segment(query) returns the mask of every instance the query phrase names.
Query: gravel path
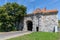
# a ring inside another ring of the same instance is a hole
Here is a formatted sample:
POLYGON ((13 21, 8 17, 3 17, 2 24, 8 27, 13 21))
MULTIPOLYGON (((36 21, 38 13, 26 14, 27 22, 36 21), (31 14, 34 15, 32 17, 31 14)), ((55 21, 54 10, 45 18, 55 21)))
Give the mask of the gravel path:
POLYGON ((17 37, 18 36, 22 36, 23 35, 33 33, 29 31, 24 32, 22 31, 18 31, 16 32, 12 32, 0 33, 0 40, 5 40, 11 38, 17 37))

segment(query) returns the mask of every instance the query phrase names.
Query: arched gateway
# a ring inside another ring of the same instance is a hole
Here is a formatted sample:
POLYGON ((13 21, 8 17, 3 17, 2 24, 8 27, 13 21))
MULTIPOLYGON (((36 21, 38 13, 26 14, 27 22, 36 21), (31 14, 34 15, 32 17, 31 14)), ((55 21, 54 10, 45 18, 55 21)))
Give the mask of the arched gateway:
POLYGON ((28 21, 26 22, 27 28, 28 31, 32 31, 33 25, 32 21, 28 21))
POLYGON ((56 31, 58 26, 58 22, 57 15, 58 11, 56 10, 46 10, 46 8, 42 9, 42 10, 38 8, 39 9, 37 9, 34 11, 32 12, 34 13, 28 14, 24 17, 24 24, 23 31, 40 31, 49 32, 53 32, 55 30, 56 31), (56 27, 56 28, 55 29, 55 27, 56 27))

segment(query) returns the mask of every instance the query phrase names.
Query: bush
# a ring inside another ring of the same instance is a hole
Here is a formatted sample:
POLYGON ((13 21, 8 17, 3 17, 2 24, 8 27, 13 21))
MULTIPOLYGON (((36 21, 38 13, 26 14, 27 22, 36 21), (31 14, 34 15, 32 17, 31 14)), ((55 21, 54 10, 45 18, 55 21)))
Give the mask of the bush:
POLYGON ((10 24, 6 24, 2 23, 4 24, 0 25, 0 31, 3 32, 7 32, 16 30, 14 25, 10 24))

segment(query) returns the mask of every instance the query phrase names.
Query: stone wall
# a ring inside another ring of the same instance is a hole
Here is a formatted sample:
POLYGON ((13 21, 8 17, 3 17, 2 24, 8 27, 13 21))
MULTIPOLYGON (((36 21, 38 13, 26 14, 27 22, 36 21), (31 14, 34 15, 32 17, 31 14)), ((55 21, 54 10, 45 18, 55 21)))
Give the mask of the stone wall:
POLYGON ((54 31, 56 26, 58 27, 58 22, 57 15, 56 14, 52 15, 43 15, 42 20, 41 18, 42 22, 42 25, 44 26, 40 27, 41 29, 41 31, 51 32, 54 31))
POLYGON ((24 26, 23 31, 28 31, 27 28, 27 23, 26 22, 30 20, 31 21, 33 21, 32 18, 33 20, 32 16, 28 16, 24 17, 24 26))
POLYGON ((36 27, 39 27, 39 31, 49 32, 53 32, 54 31, 54 27, 58 26, 58 23, 57 14, 52 14, 54 15, 50 14, 52 15, 47 15, 38 14, 34 15, 31 15, 24 17, 24 26, 23 30, 26 31, 28 31, 27 28, 26 22, 29 20, 33 22, 33 29, 31 30, 36 31, 36 27))

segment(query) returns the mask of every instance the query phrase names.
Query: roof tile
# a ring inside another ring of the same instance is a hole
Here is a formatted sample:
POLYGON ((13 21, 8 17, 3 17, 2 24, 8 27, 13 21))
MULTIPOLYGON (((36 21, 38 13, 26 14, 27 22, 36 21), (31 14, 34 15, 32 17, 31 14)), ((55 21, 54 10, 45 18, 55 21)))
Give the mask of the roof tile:
POLYGON ((53 13, 58 12, 58 10, 46 10, 46 8, 42 9, 42 10, 38 8, 34 11, 33 12, 34 14, 43 12, 44 13, 50 12, 53 13))

